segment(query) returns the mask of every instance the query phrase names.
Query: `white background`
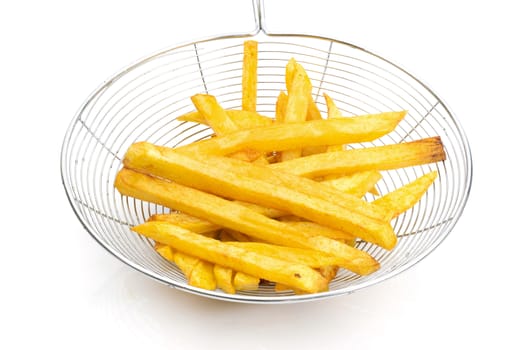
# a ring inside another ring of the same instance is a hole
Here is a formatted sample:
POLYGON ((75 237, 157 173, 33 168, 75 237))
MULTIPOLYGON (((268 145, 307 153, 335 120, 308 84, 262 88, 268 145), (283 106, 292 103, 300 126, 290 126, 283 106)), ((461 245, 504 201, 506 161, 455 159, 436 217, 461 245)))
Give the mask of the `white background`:
POLYGON ((250 1, 160 1, 137 2, 91 0, 82 2, 21 0, 0 4, 0 150, 1 226, 0 349, 56 348, 97 349, 107 348, 130 349, 346 349, 524 348, 523 332, 524 298, 523 278, 525 235, 523 225, 525 192, 522 178, 525 62, 523 13, 518 1, 355 1, 266 1, 268 26, 275 30, 318 34, 359 44, 398 63, 430 85, 449 105, 462 124, 471 144, 474 161, 474 179, 470 199, 460 221, 445 242, 422 262, 397 277, 353 294, 319 302, 272 306, 237 304, 206 299, 168 288, 136 272, 108 254, 83 229, 69 205, 61 183, 59 165, 62 139, 70 122, 85 98, 106 79, 133 61, 174 44, 223 33, 250 31, 254 25, 250 1))

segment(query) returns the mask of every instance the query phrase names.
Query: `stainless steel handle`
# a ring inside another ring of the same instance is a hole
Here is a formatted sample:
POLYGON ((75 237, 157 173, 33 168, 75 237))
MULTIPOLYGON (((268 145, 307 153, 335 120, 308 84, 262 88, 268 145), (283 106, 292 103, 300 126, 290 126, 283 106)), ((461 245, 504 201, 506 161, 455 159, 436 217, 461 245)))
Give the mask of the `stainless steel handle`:
POLYGON ((266 24, 265 13, 264 4, 264 0, 252 0, 253 8, 254 12, 255 28, 253 33, 254 35, 262 31, 263 33, 268 34, 268 32, 266 24))

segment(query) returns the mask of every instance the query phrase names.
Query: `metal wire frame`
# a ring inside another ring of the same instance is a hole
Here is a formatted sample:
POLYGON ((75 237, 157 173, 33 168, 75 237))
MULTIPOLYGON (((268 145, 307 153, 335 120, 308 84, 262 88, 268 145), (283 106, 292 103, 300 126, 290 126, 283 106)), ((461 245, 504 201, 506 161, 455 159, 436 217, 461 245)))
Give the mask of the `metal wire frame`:
POLYGON ((64 188, 73 210, 86 230, 110 253, 128 265, 160 282, 179 289, 213 298, 240 302, 271 303, 307 301, 347 294, 395 276, 420 261, 437 247, 453 229, 468 199, 472 178, 472 163, 469 145, 462 127, 443 101, 422 82, 397 65, 373 53, 348 43, 316 36, 269 33, 265 27, 263 4, 254 0, 256 27, 249 35, 231 35, 184 44, 142 59, 108 80, 88 98, 72 121, 65 135, 61 156, 61 171, 64 188), (331 283, 329 292, 312 295, 295 295, 290 291, 274 292, 272 285, 263 285, 257 290, 231 295, 218 291, 207 291, 189 286, 180 270, 159 256, 152 247, 152 242, 131 232, 129 227, 145 221, 151 214, 169 211, 164 207, 122 196, 114 189, 113 182, 125 151, 131 143, 141 140, 174 147, 210 137, 213 132, 202 125, 176 121, 176 116, 194 110, 189 97, 196 93, 211 93, 226 108, 241 108, 242 42, 249 36, 259 40, 259 72, 257 111, 273 116, 277 94, 284 89, 284 68, 289 58, 293 57, 307 69, 313 84, 314 99, 325 117, 327 112, 321 93, 327 92, 346 116, 393 110, 408 110, 408 115, 395 131, 374 142, 350 145, 355 148, 402 142, 438 135, 443 139, 448 160, 436 164, 384 172, 378 187, 380 194, 386 193, 431 170, 438 170, 439 178, 418 205, 391 222, 399 239, 397 247, 390 252, 365 242, 358 242, 357 246, 373 255, 381 264, 381 270, 371 275, 362 277, 342 269, 331 283))

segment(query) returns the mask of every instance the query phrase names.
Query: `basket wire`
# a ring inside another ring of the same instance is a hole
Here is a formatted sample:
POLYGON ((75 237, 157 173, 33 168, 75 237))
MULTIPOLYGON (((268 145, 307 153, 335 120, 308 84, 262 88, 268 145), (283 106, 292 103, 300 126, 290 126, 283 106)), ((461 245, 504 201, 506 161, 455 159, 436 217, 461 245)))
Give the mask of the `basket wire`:
MULTIPOLYGON (((264 22, 258 14, 259 33, 251 33, 259 43, 257 112, 270 116, 274 114, 277 95, 285 88, 285 65, 292 56, 306 68, 312 81, 314 98, 325 118, 327 109, 321 94, 328 93, 344 114, 349 116, 398 110, 408 110, 407 116, 393 132, 373 142, 349 145, 354 148, 404 142, 432 136, 441 136, 448 158, 440 163, 384 172, 378 187, 380 195, 393 190, 432 170, 439 171, 439 177, 418 204, 391 222, 399 239, 397 247, 390 252, 366 242, 358 241, 357 247, 368 252, 381 263, 381 269, 368 276, 359 276, 342 269, 330 285, 330 291, 312 295, 296 295, 289 291, 275 292, 271 285, 263 285, 257 290, 230 295, 219 291, 207 291, 189 286, 180 270, 155 252, 151 241, 130 231, 130 227, 145 221, 152 214, 170 211, 164 207, 120 195, 112 185, 126 149, 134 142, 146 140, 156 144, 175 147, 208 138, 214 133, 207 126, 175 120, 179 115, 194 110, 190 97, 198 93, 213 94, 224 108, 240 109, 244 36, 219 37, 181 45, 143 59, 111 78, 93 93, 82 106, 68 128, 64 139, 61 156, 62 181, 71 206, 86 230, 109 252, 128 265, 169 286, 208 297, 239 302, 274 303, 312 300, 350 293, 396 275, 417 263, 437 247, 450 232, 459 218, 468 199, 472 178, 472 166, 470 150, 466 136, 458 122, 443 101, 423 83, 398 66, 362 48, 337 40, 305 35, 276 35, 259 32, 264 22)), ((366 199, 373 200, 375 196, 368 194, 366 199)))

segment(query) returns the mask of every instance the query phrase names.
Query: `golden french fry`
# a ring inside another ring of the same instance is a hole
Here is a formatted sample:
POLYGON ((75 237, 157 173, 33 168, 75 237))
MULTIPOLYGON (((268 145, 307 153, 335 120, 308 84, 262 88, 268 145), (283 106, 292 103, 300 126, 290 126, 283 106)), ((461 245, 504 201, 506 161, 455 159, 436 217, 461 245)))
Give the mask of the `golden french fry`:
POLYGON ((218 288, 229 294, 235 294, 236 290, 233 284, 233 279, 234 273, 233 269, 219 265, 215 264, 213 268, 213 271, 218 288))
MULTIPOLYGON (((344 268, 361 275, 367 275, 379 269, 379 263, 367 253, 332 239, 320 236, 311 237, 301 231, 288 226, 284 223, 268 218, 237 203, 188 187, 127 169, 121 169, 116 176, 115 186, 121 194, 158 204, 202 218, 221 226, 242 232, 259 240, 279 245, 291 246, 316 250, 337 256, 346 260, 344 268)), ((156 221, 152 223, 161 223, 156 221)))
POLYGON ((155 214, 150 217, 147 221, 168 221, 186 229, 190 230, 196 233, 202 234, 212 238, 217 238, 217 231, 221 227, 206 221, 184 213, 178 212, 174 212, 166 214, 155 214))
POLYGON ((317 105, 314 101, 311 95, 309 97, 308 109, 307 112, 307 116, 306 120, 318 120, 322 119, 322 116, 320 111, 317 105))
POLYGON ((353 240, 356 238, 352 234, 341 230, 332 229, 332 228, 320 225, 317 223, 301 220, 291 220, 285 222, 289 226, 302 231, 306 235, 311 237, 320 236, 326 237, 335 240, 353 240))
MULTIPOLYGON (((335 103, 328 94, 324 93, 324 97, 326 102, 327 108, 327 116, 329 119, 342 117, 342 115, 335 103)), ((345 149, 345 145, 332 145, 327 147, 327 152, 340 151, 345 149)))
POLYGON ((217 135, 224 135, 239 130, 239 128, 232 120, 228 114, 219 104, 214 96, 203 94, 198 94, 191 97, 191 99, 198 111, 206 120, 207 124, 212 128, 217 135))
MULTIPOLYGON (((285 80, 286 88, 288 92, 291 91, 294 78, 298 68, 297 61, 293 57, 289 59, 285 68, 285 80)), ((310 85, 312 84, 309 81, 310 85)))
POLYGON ((397 144, 348 150, 318 154, 300 158, 281 163, 276 163, 269 165, 273 169, 285 172, 308 177, 315 177, 333 174, 340 174, 356 172, 368 170, 388 170, 437 162, 447 159, 440 137, 431 137, 415 141, 397 144))
POLYGON ((419 177, 415 180, 375 200, 374 203, 383 207, 391 211, 391 217, 393 218, 414 206, 418 202, 438 176, 438 171, 432 171, 419 177))
MULTIPOLYGON (((173 261, 179 268, 189 281, 191 274, 195 266, 199 263, 200 259, 197 258, 191 255, 189 255, 179 251, 173 251, 172 255, 173 261)), ((167 245, 169 245, 164 242, 160 242, 167 245)))
MULTIPOLYGON (((288 92, 288 96, 284 119, 284 123, 288 123, 301 122, 306 120, 309 100, 311 97, 311 84, 304 70, 300 65, 295 62, 295 60, 291 60, 287 66, 287 72, 286 76, 288 76, 289 66, 293 66, 292 79, 289 91, 288 92)), ((281 153, 281 161, 297 158, 301 156, 301 148, 298 149, 286 150, 281 153)))
POLYGON ((214 290, 217 288, 217 284, 214 273, 213 269, 214 265, 209 262, 204 260, 200 260, 193 268, 190 275, 188 279, 188 284, 192 286, 208 290, 214 290))
POLYGON ((335 103, 331 97, 326 93, 323 94, 323 95, 325 99, 327 107, 327 114, 328 118, 335 118, 342 117, 342 114, 338 107, 335 104, 335 103))
POLYGON ((243 66, 242 77, 242 109, 246 111, 255 111, 257 103, 257 77, 258 55, 258 41, 248 40, 244 42, 243 66))
MULTIPOLYGON (((266 126, 272 124, 273 120, 256 112, 249 111, 239 110, 226 109, 225 111, 231 120, 237 125, 239 129, 247 129, 257 127, 266 126)), ((182 121, 187 121, 206 125, 210 126, 209 125, 205 117, 198 111, 194 111, 182 115, 176 118, 177 120, 182 121)))
POLYGON ((239 271, 235 273, 233 281, 233 285, 236 290, 247 291, 251 291, 256 290, 259 288, 260 278, 255 276, 253 276, 239 271))
MULTIPOLYGON (((341 230, 337 230, 311 222, 305 221, 293 216, 293 220, 287 220, 284 212, 240 201, 236 202, 258 213, 270 218, 278 218, 287 225, 300 230, 306 235, 310 237, 321 236, 337 240, 352 240, 356 238, 350 234, 341 230)), ((179 225, 180 226, 211 238, 217 238, 220 226, 213 224, 206 220, 193 217, 193 220, 202 224, 190 226, 179 225), (214 231, 208 232, 201 232, 193 231, 190 227, 212 227, 214 231)), ((221 240, 236 241, 255 241, 254 237, 249 237, 239 232, 228 229, 222 229, 220 232, 221 240), (226 236, 229 239, 221 239, 226 236)), ((178 225, 178 222, 177 213, 155 215, 157 221, 167 221, 178 225), (176 216, 173 218, 170 216, 176 216)), ((288 216, 290 219, 292 216, 288 216)))
MULTIPOLYGON (((227 293, 231 293, 231 294, 235 293, 236 289, 234 285, 234 277, 236 273, 233 269, 215 264, 214 269, 214 273, 216 277, 217 283, 220 288, 227 293)), ((220 242, 226 242, 233 241, 236 239, 229 233, 233 230, 222 229, 220 235, 220 242)))
POLYGON ((288 96, 285 92, 281 91, 277 98, 276 105, 276 113, 275 118, 276 122, 281 123, 285 121, 286 112, 286 108, 288 101, 288 96))
POLYGON ((293 263, 301 264, 309 266, 313 268, 318 268, 331 265, 335 265, 338 266, 345 262, 341 259, 325 253, 309 249, 280 246, 266 243, 252 242, 234 242, 227 242, 227 244, 242 248, 248 251, 256 252, 260 254, 273 257, 293 263))
POLYGON ((338 272, 339 268, 338 266, 334 265, 330 265, 328 266, 324 266, 319 268, 319 270, 322 276, 326 278, 329 282, 333 280, 336 276, 338 272))
POLYGON ((262 167, 230 158, 209 156, 203 161, 180 154, 170 148, 156 146, 142 141, 131 146, 123 159, 125 166, 133 170, 141 171, 221 196, 242 200, 287 211, 295 215, 332 228, 342 230, 387 249, 393 249, 397 240, 390 223, 380 220, 387 216, 383 209, 348 194, 340 193, 330 187, 311 180, 284 173, 273 173, 269 167, 262 167))
POLYGON ((290 214, 284 211, 272 208, 266 207, 251 203, 243 201, 234 201, 258 213, 270 218, 278 218, 286 215, 290 214))
MULTIPOLYGON (((287 64, 286 68, 285 77, 286 86, 288 91, 290 91, 292 87, 292 83, 295 75, 298 71, 306 77, 306 84, 312 85, 307 73, 303 66, 298 63, 294 58, 291 58, 287 64)), ((315 103, 311 94, 308 94, 308 104, 307 111, 306 120, 315 120, 322 119, 322 117, 316 103, 315 103)))
POLYGON ((299 123, 275 123, 271 125, 244 130, 178 147, 177 151, 182 153, 195 154, 227 155, 247 149, 251 149, 263 152, 279 151, 304 147, 334 145, 372 141, 392 131, 405 116, 407 112, 390 112, 339 119, 315 120, 299 123))
MULTIPOLYGON (((210 125, 217 135, 223 135, 235 132, 240 129, 239 126, 234 123, 226 111, 218 103, 214 96, 210 95, 198 94, 191 98, 198 111, 205 117, 208 124, 210 125)), ((264 158, 264 154, 260 152, 248 149, 235 153, 232 157, 246 161, 250 161, 261 158, 264 158)))
POLYGON ((358 172, 348 175, 323 180, 322 183, 329 185, 333 187, 342 192, 346 192, 353 195, 357 197, 361 197, 374 188, 375 184, 383 177, 379 171, 372 170, 366 171, 358 172))
POLYGON ((167 222, 150 221, 132 228, 133 231, 159 242, 172 246, 177 250, 216 264, 234 269, 244 273, 271 281, 282 283, 307 292, 314 293, 327 290, 327 282, 318 272, 304 265, 296 264, 248 251, 241 248, 232 246, 222 242, 199 235, 167 222))
POLYGON ((159 255, 160 255, 167 260, 173 262, 173 251, 171 247, 163 244, 161 243, 155 242, 155 249, 159 255))

